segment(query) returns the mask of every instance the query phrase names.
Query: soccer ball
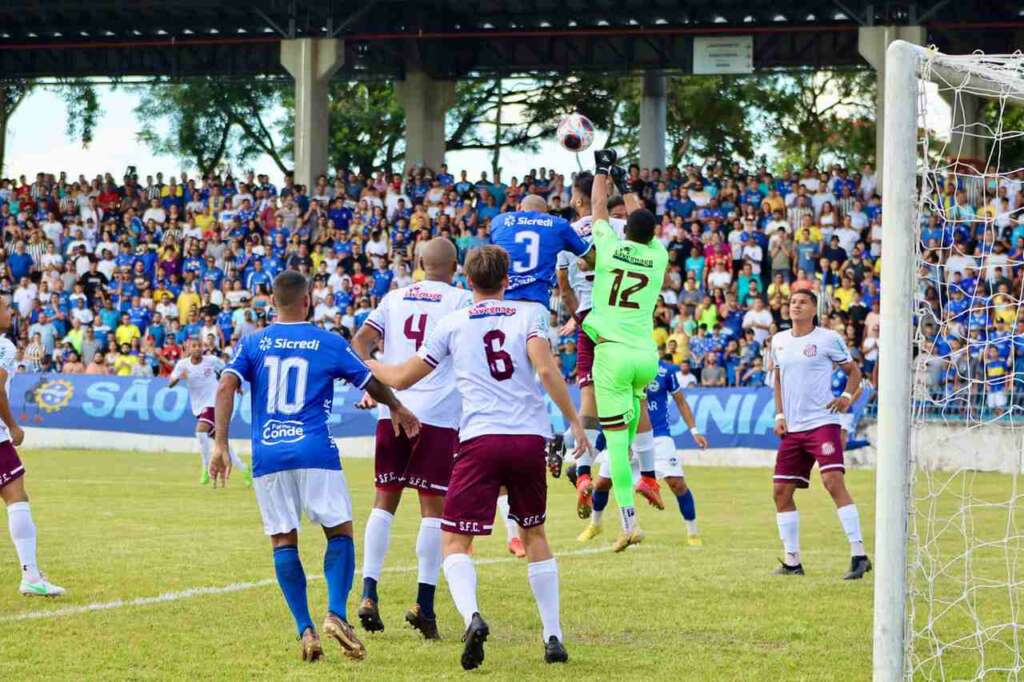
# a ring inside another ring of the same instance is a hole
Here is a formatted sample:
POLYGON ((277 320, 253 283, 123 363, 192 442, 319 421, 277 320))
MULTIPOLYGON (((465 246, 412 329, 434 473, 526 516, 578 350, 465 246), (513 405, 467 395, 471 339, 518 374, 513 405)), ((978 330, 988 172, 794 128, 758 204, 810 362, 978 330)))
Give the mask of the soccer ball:
POLYGON ((559 123, 557 130, 557 138, 562 147, 571 152, 582 152, 589 148, 594 139, 594 127, 591 121, 582 114, 575 113, 567 116, 559 123))

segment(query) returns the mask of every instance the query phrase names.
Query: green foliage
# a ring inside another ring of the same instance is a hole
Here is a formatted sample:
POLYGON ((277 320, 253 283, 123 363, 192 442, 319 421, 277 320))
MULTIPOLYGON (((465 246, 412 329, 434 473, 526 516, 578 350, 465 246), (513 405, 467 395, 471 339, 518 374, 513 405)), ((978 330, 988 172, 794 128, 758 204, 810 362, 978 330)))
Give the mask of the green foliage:
POLYGON ((68 138, 81 140, 83 147, 87 147, 92 141, 94 131, 102 113, 102 108, 100 104, 95 84, 86 79, 67 79, 52 87, 53 91, 63 100, 66 108, 66 134, 68 138))

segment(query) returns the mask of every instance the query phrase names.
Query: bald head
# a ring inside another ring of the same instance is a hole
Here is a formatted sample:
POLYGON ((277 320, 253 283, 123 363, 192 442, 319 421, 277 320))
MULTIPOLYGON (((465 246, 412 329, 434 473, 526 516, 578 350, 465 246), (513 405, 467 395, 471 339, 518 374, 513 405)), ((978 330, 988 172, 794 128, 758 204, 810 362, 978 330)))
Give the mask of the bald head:
POLYGON ((547 211, 547 202, 541 197, 537 195, 528 195, 522 199, 519 206, 520 210, 525 211, 540 212, 542 213, 547 211))
POLYGON ((441 237, 437 237, 428 241, 421 251, 420 256, 420 266, 423 270, 427 279, 435 280, 450 283, 457 267, 457 253, 455 245, 448 239, 441 237))

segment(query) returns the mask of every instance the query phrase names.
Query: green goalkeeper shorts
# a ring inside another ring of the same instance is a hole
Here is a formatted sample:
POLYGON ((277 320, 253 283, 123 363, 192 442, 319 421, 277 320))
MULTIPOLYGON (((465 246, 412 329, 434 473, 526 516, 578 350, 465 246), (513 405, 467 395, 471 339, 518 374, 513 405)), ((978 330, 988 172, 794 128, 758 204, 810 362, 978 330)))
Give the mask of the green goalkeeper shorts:
POLYGON ((628 424, 634 418, 635 400, 644 400, 647 385, 656 378, 659 367, 657 351, 652 347, 638 348, 617 342, 604 341, 596 345, 593 374, 598 415, 602 427, 613 427, 628 424))

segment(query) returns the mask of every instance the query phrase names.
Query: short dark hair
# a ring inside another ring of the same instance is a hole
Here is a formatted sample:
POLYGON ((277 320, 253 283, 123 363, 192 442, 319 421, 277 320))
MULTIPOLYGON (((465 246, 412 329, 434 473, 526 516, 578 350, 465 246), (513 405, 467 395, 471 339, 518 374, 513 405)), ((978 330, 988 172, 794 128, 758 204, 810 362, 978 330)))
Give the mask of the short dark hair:
POLYGON ((626 205, 624 199, 621 195, 615 195, 608 198, 606 205, 607 209, 609 212, 615 208, 626 205))
POLYGON ((588 204, 590 201, 594 179, 594 175, 588 171, 584 171, 577 175, 573 183, 573 187, 584 199, 588 204))
POLYGON ((500 247, 492 245, 487 245, 472 249, 468 253, 464 267, 465 272, 470 282, 476 290, 487 293, 499 291, 502 287, 502 283, 508 273, 509 265, 509 257, 506 251, 500 247))
POLYGON ((308 293, 309 283, 306 277, 296 270, 285 270, 276 276, 273 282, 273 294, 276 304, 281 307, 289 307, 299 302, 302 297, 308 293))
POLYGON ((804 295, 810 298, 813 304, 816 306, 818 302, 817 294, 811 290, 806 288, 802 288, 792 292, 790 298, 797 295, 804 295))
POLYGON ((638 209, 628 215, 625 230, 625 234, 628 239, 636 242, 645 244, 650 242, 654 237, 657 220, 653 213, 646 209, 638 209))

